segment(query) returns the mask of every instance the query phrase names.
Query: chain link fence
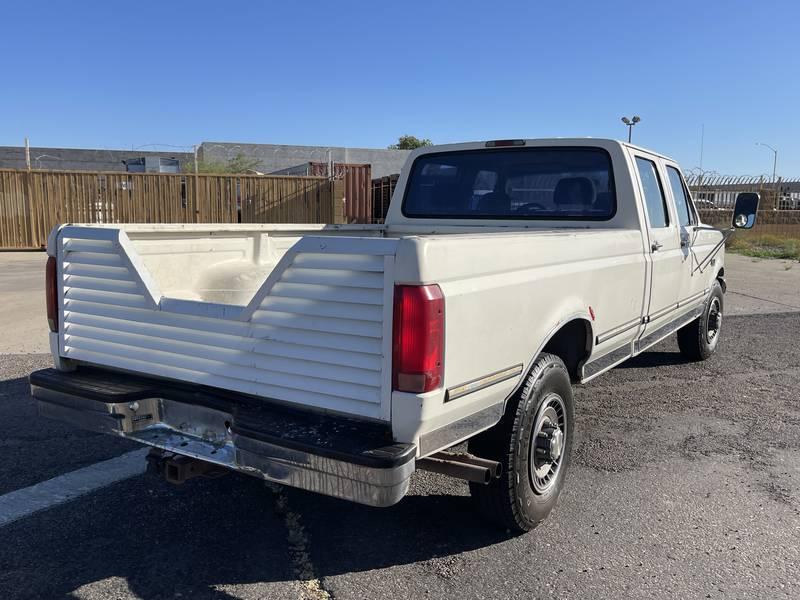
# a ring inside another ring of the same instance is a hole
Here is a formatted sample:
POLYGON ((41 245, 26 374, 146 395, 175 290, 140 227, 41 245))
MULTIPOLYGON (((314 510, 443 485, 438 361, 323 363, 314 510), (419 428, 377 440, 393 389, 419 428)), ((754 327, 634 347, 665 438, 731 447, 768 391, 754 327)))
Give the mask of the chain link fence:
POLYGON ((772 235, 787 238, 800 238, 800 179, 791 179, 779 178, 775 180, 762 176, 727 176, 700 174, 688 174, 687 182, 703 222, 714 226, 723 227, 730 226, 734 204, 739 192, 755 192, 761 195, 760 208, 756 224, 750 235, 772 235))

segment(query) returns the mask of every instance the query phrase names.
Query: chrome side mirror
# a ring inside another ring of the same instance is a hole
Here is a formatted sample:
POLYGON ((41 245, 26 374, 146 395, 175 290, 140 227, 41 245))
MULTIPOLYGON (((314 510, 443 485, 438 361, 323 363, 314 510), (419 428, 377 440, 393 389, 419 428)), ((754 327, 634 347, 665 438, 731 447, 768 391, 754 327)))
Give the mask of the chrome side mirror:
POLYGON ((755 225, 760 197, 758 193, 744 192, 737 195, 733 216, 732 224, 734 228, 741 229, 750 229, 755 225))

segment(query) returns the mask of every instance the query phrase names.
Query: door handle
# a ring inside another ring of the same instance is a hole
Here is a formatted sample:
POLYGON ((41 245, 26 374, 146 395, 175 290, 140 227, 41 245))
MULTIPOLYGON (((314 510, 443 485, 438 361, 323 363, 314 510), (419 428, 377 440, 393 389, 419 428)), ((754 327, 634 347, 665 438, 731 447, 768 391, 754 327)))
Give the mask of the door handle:
POLYGON ((663 247, 662 243, 658 241, 654 241, 651 246, 651 250, 652 252, 656 252, 657 251, 663 247))
POLYGON ((686 248, 687 246, 688 248, 689 242, 688 238, 681 237, 681 243, 680 241, 681 248, 686 248))

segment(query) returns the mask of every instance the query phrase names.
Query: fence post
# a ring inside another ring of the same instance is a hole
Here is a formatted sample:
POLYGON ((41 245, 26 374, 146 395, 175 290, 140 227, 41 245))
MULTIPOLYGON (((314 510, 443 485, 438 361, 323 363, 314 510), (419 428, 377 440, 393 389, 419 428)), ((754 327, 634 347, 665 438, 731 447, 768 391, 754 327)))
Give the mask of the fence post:
POLYGON ((199 195, 199 179, 198 174, 196 168, 192 177, 193 185, 193 206, 194 210, 193 221, 195 223, 201 222, 200 216, 199 195))
POLYGON ((32 173, 30 169, 30 164, 28 164, 28 169, 22 173, 25 180, 24 205, 24 212, 27 229, 26 234, 28 247, 37 247, 41 245, 38 234, 38 228, 34 222, 32 215, 34 212, 34 202, 32 196, 32 173))
POLYGON ((29 246, 34 246, 34 231, 30 217, 32 203, 30 197, 30 179, 31 165, 29 140, 27 136, 25 138, 25 154, 26 170, 23 176, 25 180, 24 195, 23 212, 28 231, 24 233, 28 238, 26 241, 29 246))
POLYGON ((341 179, 330 181, 331 187, 332 215, 334 224, 341 224, 346 223, 345 216, 345 203, 347 199, 345 197, 345 182, 341 179))

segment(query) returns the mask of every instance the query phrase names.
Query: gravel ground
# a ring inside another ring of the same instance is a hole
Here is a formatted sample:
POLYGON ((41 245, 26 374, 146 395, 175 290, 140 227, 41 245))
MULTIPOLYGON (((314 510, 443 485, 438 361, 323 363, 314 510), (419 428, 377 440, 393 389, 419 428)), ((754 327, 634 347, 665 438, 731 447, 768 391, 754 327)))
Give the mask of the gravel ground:
MULTIPOLYGON (((577 419, 573 460, 564 494, 550 519, 533 533, 515 537, 484 524, 473 512, 465 484, 426 472, 415 474, 410 495, 392 509, 372 509, 295 490, 269 488, 257 480, 238 475, 191 481, 177 488, 147 475, 134 477, 0 528, 0 598, 229 598, 325 599, 421 597, 498 598, 800 598, 800 337, 800 273, 797 264, 729 257, 727 311, 719 353, 704 363, 686 364, 671 339, 576 391, 577 419)), ((26 335, 25 345, 6 338, 0 356, 0 496, 130 451, 137 446, 116 438, 84 432, 36 416, 25 379, 31 371, 51 364, 37 333, 44 326, 20 308, 20 294, 38 285, 38 278, 17 278, 3 267, 0 271, 0 293, 10 294, 13 310, 0 313, 0 331, 26 335)))

